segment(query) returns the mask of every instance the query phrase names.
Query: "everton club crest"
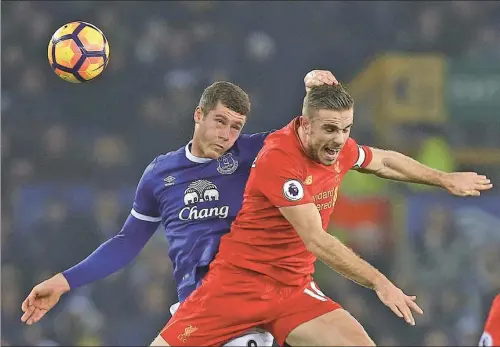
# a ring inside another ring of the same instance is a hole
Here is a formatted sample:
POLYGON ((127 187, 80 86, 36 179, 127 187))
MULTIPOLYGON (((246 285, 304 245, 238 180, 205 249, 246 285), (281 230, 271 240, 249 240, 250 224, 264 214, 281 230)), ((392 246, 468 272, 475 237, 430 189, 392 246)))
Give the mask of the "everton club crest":
POLYGON ((222 174, 232 174, 238 167, 238 161, 234 159, 231 153, 226 153, 217 159, 218 161, 218 166, 217 171, 222 174))

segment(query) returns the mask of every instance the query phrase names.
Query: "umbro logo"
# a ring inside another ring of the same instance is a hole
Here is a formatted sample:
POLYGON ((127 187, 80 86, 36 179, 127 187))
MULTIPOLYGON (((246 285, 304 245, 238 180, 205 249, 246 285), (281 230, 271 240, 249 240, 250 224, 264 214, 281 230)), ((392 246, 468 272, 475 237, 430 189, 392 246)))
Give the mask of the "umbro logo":
POLYGON ((164 179, 165 185, 167 187, 172 185, 175 184, 175 177, 171 176, 169 176, 164 179))

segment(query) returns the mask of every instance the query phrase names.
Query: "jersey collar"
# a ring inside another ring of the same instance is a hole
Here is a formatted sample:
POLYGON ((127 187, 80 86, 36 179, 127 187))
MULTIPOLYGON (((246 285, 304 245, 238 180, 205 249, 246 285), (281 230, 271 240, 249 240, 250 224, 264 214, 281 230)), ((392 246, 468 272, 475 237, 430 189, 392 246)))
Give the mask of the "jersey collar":
POLYGON ((207 158, 203 158, 195 156, 192 154, 190 149, 192 144, 192 139, 185 147, 185 154, 187 159, 193 162, 198 163, 205 163, 210 161, 213 159, 207 158))
POLYGON ((292 131, 294 132, 296 140, 298 146, 302 151, 303 153, 307 155, 307 152, 300 138, 298 130, 300 126, 300 117, 296 117, 292 122, 292 131))

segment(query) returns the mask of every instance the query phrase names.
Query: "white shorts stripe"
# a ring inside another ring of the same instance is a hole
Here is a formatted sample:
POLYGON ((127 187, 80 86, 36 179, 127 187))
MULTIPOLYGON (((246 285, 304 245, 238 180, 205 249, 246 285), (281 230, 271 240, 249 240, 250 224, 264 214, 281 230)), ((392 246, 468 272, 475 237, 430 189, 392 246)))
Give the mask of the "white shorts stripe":
POLYGON ((144 215, 139 213, 133 209, 131 211, 131 215, 138 219, 143 221, 154 222, 159 222, 161 221, 161 217, 152 217, 144 215))
POLYGON ((315 283, 316 282, 311 282, 311 287, 317 294, 321 296, 326 297, 326 295, 319 289, 315 283))
POLYGON ((327 298, 323 296, 319 295, 315 293, 311 290, 307 288, 305 288, 304 291, 304 293, 312 297, 321 301, 327 301, 327 298))

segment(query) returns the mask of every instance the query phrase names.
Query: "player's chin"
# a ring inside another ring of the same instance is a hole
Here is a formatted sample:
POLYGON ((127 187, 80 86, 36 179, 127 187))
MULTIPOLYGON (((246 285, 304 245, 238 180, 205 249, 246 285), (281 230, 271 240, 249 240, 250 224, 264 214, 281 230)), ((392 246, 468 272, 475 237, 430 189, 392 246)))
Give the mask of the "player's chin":
POLYGON ((226 152, 226 150, 222 148, 218 147, 214 147, 206 150, 205 153, 206 156, 211 159, 217 159, 226 152))
POLYGON ((219 158, 221 155, 221 154, 215 151, 211 150, 205 152, 206 157, 210 159, 214 159, 214 160, 219 158))
POLYGON ((318 157, 320 158, 320 162, 324 165, 329 166, 333 165, 336 161, 338 157, 338 155, 331 155, 327 154, 325 150, 321 150, 321 152, 318 157))
POLYGON ((335 164, 335 161, 327 160, 322 160, 321 163, 326 166, 331 166, 335 164))

